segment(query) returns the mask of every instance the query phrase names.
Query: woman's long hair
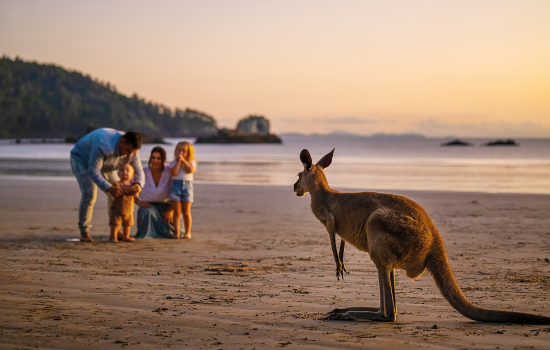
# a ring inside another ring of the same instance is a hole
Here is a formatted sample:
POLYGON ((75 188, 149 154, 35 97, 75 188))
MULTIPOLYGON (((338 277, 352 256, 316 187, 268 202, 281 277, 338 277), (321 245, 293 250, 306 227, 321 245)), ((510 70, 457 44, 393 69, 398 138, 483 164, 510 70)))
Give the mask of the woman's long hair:
POLYGON ((189 162, 195 159, 194 152, 194 146, 190 143, 186 141, 182 141, 177 144, 174 151, 174 159, 176 158, 176 154, 177 150, 181 147, 187 147, 188 149, 187 159, 185 159, 189 162))
POLYGON ((161 158, 162 164, 162 170, 164 170, 166 160, 167 156, 166 157, 166 152, 162 147, 158 146, 155 146, 151 151, 151 152, 148 164, 149 168, 149 170, 151 169, 151 165, 152 157, 154 153, 159 153, 161 158))

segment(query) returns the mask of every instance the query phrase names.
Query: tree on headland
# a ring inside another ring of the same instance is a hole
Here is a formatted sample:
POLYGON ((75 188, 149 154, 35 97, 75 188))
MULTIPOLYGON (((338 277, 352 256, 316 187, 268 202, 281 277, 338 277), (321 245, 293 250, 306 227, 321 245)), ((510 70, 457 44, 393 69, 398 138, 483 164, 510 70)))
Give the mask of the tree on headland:
POLYGON ((161 104, 146 101, 134 93, 130 98, 118 92, 115 86, 107 82, 100 82, 78 72, 70 71, 58 66, 24 61, 16 57, 14 61, 4 55, 0 60, 0 138, 32 138, 63 137, 78 138, 90 130, 101 127, 109 127, 122 130, 135 130, 154 137, 193 137, 214 135, 219 132, 214 118, 198 111, 177 109, 173 110, 161 104))

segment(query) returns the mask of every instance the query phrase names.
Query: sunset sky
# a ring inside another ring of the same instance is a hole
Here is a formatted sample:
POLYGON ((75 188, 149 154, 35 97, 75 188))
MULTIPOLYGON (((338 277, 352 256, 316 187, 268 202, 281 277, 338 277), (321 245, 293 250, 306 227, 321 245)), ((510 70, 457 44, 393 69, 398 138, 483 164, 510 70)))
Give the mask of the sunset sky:
POLYGON ((342 131, 368 135, 376 133, 419 133, 429 136, 550 137, 550 1, 487 1, 299 1, 222 1, 115 1, 56 1, 0 0, 0 54, 43 63, 54 63, 115 85, 120 92, 129 95, 136 93, 147 100, 173 107, 197 109, 215 117, 220 126, 235 127, 237 120, 250 114, 265 115, 271 122, 273 132, 324 133, 342 131))

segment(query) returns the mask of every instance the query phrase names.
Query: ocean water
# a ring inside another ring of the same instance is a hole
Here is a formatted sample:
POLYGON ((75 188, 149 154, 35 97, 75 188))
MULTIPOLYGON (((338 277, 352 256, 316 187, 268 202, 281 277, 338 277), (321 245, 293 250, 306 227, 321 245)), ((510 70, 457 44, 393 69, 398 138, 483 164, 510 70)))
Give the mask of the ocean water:
MULTIPOLYGON (((488 139, 463 139, 475 145, 470 147, 442 147, 440 144, 450 139, 427 138, 411 136, 390 136, 368 137, 341 135, 282 135, 283 144, 239 145, 196 145, 196 157, 199 165, 195 177, 196 183, 271 185, 292 186, 302 168, 299 156, 301 149, 309 149, 314 162, 334 148, 335 152, 332 165, 325 170, 330 186, 338 190, 352 189, 381 191, 386 190, 427 190, 550 194, 550 139, 517 139, 519 146, 483 147, 488 139)), ((62 180, 73 180, 69 162, 69 154, 72 144, 17 144, 13 145, 0 145, 0 176, 18 176, 33 180, 39 177, 62 180)), ((177 139, 168 139, 164 146, 171 160, 177 139)), ((150 151, 155 145, 144 145, 141 151, 142 162, 147 163, 150 151)))

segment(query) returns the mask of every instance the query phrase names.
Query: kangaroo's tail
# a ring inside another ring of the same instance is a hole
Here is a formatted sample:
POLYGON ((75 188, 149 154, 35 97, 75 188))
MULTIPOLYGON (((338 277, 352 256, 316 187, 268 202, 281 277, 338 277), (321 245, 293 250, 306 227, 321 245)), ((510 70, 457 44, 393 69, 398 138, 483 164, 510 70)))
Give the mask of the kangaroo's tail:
POLYGON ((550 317, 541 316, 532 314, 486 309, 478 307, 469 302, 462 292, 453 274, 450 266, 448 262, 444 247, 441 241, 441 245, 437 254, 433 254, 427 258, 426 265, 428 271, 432 274, 437 286, 445 298, 451 305, 455 309, 464 316, 470 319, 478 321, 500 323, 527 324, 550 324, 550 317))

